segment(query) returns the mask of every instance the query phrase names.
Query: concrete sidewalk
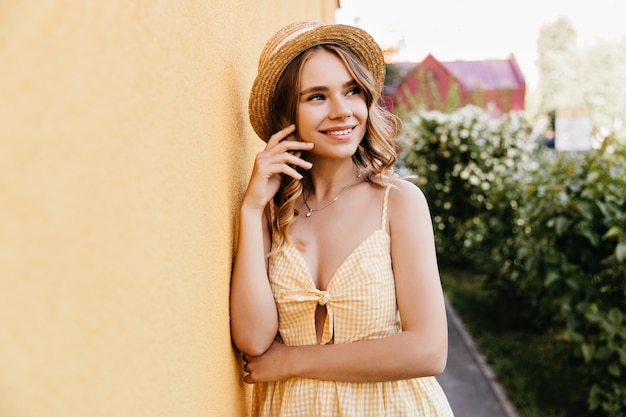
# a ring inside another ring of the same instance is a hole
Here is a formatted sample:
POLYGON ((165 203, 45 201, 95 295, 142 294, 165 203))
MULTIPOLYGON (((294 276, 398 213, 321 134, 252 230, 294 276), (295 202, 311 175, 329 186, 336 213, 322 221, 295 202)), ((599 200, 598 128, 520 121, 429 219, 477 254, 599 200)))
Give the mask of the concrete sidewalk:
POLYGON ((437 379, 447 396, 456 417, 521 417, 508 399, 504 390, 497 381, 495 375, 482 356, 476 349, 472 339, 454 310, 446 299, 446 308, 448 316, 449 340, 449 350, 446 370, 437 379))

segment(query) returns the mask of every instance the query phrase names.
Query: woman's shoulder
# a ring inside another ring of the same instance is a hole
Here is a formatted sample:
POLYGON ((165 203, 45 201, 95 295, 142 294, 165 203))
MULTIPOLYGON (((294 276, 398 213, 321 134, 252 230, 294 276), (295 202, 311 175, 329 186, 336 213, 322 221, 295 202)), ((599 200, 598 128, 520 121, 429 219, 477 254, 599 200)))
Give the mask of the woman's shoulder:
POLYGON ((421 198, 425 198, 423 191, 415 184, 407 179, 402 178, 398 178, 391 184, 390 194, 390 198, 400 199, 421 198))
POLYGON ((394 181, 389 190, 389 210, 393 212, 411 212, 418 210, 428 209, 428 205, 426 197, 422 190, 415 184, 406 179, 400 178, 394 181))

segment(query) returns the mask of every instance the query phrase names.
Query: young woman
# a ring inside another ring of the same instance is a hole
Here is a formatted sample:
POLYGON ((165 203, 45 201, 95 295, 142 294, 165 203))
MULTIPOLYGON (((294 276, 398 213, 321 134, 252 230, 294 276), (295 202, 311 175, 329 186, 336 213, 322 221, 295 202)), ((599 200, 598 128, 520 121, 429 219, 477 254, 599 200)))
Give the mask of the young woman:
POLYGON ((378 104, 386 71, 381 50, 369 34, 356 27, 304 21, 286 26, 269 39, 259 59, 259 72, 253 84, 249 105, 252 127, 268 145, 257 156, 240 212, 240 231, 231 287, 231 326, 234 343, 244 354, 244 381, 254 384, 252 416, 453 416, 447 400, 434 376, 444 371, 447 355, 447 327, 443 295, 438 271, 431 220, 426 199, 415 185, 397 177, 393 170, 395 160, 395 121, 378 104))

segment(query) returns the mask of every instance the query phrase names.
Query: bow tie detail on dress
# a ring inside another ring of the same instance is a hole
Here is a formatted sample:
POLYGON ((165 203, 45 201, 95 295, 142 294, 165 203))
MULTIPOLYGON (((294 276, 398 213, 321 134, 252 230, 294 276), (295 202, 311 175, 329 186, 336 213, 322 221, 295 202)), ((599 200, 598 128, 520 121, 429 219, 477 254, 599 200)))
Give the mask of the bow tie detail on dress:
POLYGON ((319 297, 318 301, 319 305, 326 307, 326 316, 324 324, 322 336, 319 344, 328 344, 333 339, 334 327, 334 314, 333 309, 331 304, 328 304, 331 299, 331 293, 328 291, 322 291, 317 289, 315 290, 319 297))
POLYGON ((331 297, 330 293, 327 291, 322 291, 318 290, 319 292, 319 305, 324 306, 330 301, 331 297))

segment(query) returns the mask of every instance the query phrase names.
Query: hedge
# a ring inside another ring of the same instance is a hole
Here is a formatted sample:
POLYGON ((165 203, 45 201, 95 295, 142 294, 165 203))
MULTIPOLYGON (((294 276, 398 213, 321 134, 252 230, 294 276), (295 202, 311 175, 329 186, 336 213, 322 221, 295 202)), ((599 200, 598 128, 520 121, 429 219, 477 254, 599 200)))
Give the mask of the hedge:
POLYGON ((433 111, 417 111, 403 116, 404 137, 401 146, 401 161, 405 169, 415 175, 415 183, 423 189, 431 206, 440 263, 470 267, 487 275, 486 285, 502 301, 500 315, 509 314, 531 326, 550 332, 563 333, 580 359, 580 366, 587 369, 588 403, 593 416, 626 416, 626 151, 604 149, 580 153, 559 153, 539 145, 531 139, 529 126, 521 114, 509 114, 493 120, 480 108, 468 106, 449 114, 433 111))

